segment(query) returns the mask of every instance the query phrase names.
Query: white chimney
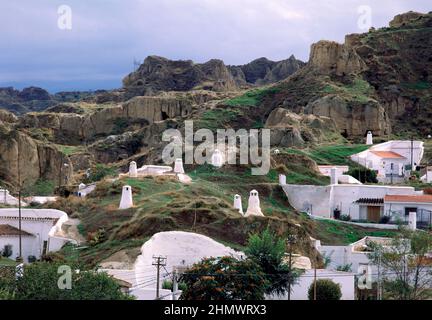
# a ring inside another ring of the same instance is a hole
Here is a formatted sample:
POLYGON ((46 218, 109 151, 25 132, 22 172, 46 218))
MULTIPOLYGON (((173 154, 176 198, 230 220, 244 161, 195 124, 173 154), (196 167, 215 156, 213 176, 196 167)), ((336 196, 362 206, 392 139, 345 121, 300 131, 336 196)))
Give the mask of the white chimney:
POLYGON ((123 186, 122 191, 121 199, 119 207, 119 209, 127 209, 133 207, 132 190, 131 186, 127 185, 125 186, 123 186))
POLYGON ((408 227, 409 229, 415 231, 417 228, 417 213, 415 212, 409 212, 409 216, 408 227))
POLYGON ((223 163, 223 157, 221 151, 217 149, 215 149, 214 153, 212 155, 211 162, 213 166, 218 167, 222 167, 223 163))
POLYGON ((234 197, 234 208, 238 210, 239 212, 239 213, 243 214, 242 204, 241 197, 241 196, 237 194, 234 197))
POLYGON ((86 185, 84 183, 80 183, 78 187, 78 189, 79 191, 84 189, 85 187, 86 189, 86 185))
POLYGON ((338 176, 337 169, 336 167, 332 167, 330 170, 331 184, 332 185, 334 185, 338 184, 338 176))
POLYGON ((264 216, 261 210, 260 205, 259 195, 257 190, 252 190, 250 193, 249 199, 248 202, 248 207, 246 212, 245 217, 250 216, 264 216))
POLYGON ((366 141, 366 145, 373 145, 373 136, 371 131, 368 131, 366 141))
POLYGON ((284 186, 282 185, 286 185, 286 176, 282 174, 279 174, 279 185, 284 186))
POLYGON ((179 158, 175 160, 174 171, 174 173, 179 174, 184 174, 183 162, 181 158, 179 158))
POLYGON ((137 163, 134 161, 132 161, 129 166, 129 176, 135 178, 138 176, 137 167, 137 163))

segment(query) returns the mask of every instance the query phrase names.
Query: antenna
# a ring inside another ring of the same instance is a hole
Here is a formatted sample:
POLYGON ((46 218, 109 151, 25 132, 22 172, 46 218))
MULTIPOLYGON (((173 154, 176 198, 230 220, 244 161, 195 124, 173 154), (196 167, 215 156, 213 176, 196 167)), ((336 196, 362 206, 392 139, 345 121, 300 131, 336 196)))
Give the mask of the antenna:
POLYGON ((141 64, 139 60, 137 60, 134 56, 133 61, 133 66, 134 72, 136 72, 140 66, 141 64))

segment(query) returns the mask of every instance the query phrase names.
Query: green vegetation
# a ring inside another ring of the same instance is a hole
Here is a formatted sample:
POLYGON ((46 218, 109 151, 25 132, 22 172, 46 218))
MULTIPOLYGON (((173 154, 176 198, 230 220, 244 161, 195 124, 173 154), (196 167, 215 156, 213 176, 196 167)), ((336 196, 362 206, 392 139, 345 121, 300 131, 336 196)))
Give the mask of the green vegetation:
POLYGON ((287 153, 292 153, 296 154, 305 155, 312 159, 319 165, 348 165, 353 163, 349 160, 349 156, 363 151, 369 148, 365 145, 328 145, 326 146, 319 146, 312 149, 305 149, 301 150, 295 149, 284 149, 283 151, 287 153))
POLYGON ((126 300, 131 298, 121 292, 120 287, 111 277, 104 273, 100 273, 89 270, 82 270, 78 273, 74 272, 74 268, 54 263, 39 262, 26 266, 22 277, 12 280, 2 285, 3 289, 9 293, 9 297, 19 300, 126 300))
POLYGON ((85 151, 85 147, 83 146, 78 146, 60 145, 56 145, 59 151, 63 153, 64 155, 68 156, 85 151))
POLYGON ((116 170, 112 167, 107 166, 103 164, 97 164, 91 171, 91 173, 89 179, 92 183, 93 182, 99 181, 108 176, 112 176, 116 174, 116 170))
POLYGON ((250 259, 238 260, 232 257, 223 257, 221 258, 212 258, 204 259, 200 262, 195 264, 184 273, 181 277, 181 282, 185 283, 186 289, 182 294, 180 299, 185 300, 263 300, 266 288, 268 284, 264 274, 259 265, 250 259))
POLYGON ((234 108, 218 108, 205 111, 197 122, 200 128, 207 128, 211 130, 215 130, 219 128, 224 128, 226 125, 228 123, 235 120, 238 117, 242 115, 242 111, 238 109, 234 108))
POLYGON ((316 230, 317 234, 316 237, 321 240, 323 244, 342 245, 346 245, 358 241, 366 236, 387 237, 392 237, 399 232, 396 230, 381 230, 364 228, 353 225, 340 222, 333 220, 316 220, 317 226, 316 230))
POLYGON ((362 103, 366 103, 372 99, 370 97, 373 93, 373 89, 368 82, 364 80, 359 78, 355 78, 350 84, 328 83, 320 90, 323 92, 329 94, 337 94, 350 100, 362 103))
POLYGON ((271 96, 278 93, 281 89, 274 87, 266 88, 261 88, 255 89, 248 91, 242 95, 225 101, 225 104, 231 106, 258 106, 262 102, 265 97, 271 96))
POLYGON ((42 196, 49 196, 54 194, 55 184, 53 181, 39 179, 33 185, 27 186, 24 191, 23 189, 23 194, 27 195, 42 196))
POLYGON ((0 267, 3 266, 15 266, 17 265, 16 261, 13 260, 2 256, 0 254, 0 267))
POLYGON ((276 236, 275 234, 268 229, 259 234, 250 235, 247 247, 245 252, 248 258, 249 258, 260 266, 264 273, 269 286, 265 289, 267 294, 276 294, 281 295, 285 293, 289 290, 289 284, 293 285, 296 281, 299 275, 297 271, 292 270, 292 266, 287 265, 284 261, 284 259, 286 248, 285 240, 276 236))
POLYGON ((316 281, 316 286, 314 281, 308 289, 308 300, 315 300, 315 286, 316 288, 316 300, 340 300, 342 296, 340 285, 336 283, 329 279, 320 279, 316 281))
POLYGON ((402 86, 403 87, 407 89, 416 90, 425 90, 432 89, 432 83, 423 81, 418 81, 420 82, 408 83, 403 83, 402 86))

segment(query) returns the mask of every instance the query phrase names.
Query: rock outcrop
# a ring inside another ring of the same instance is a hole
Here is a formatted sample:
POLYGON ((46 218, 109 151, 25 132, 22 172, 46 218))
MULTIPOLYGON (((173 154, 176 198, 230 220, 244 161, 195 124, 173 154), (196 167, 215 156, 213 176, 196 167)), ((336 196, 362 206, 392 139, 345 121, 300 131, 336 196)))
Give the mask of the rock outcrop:
POLYGON ((194 89, 204 89, 218 91, 224 91, 235 90, 237 87, 231 74, 223 62, 215 59, 202 64, 196 64, 189 60, 174 61, 158 56, 150 56, 145 59, 143 64, 134 72, 130 74, 123 79, 123 85, 127 92, 128 97, 147 95, 153 95, 161 91, 188 91, 194 89))
POLYGON ((305 109, 305 113, 314 115, 327 117, 333 120, 340 133, 346 136, 362 136, 368 131, 372 131, 376 135, 383 135, 388 134, 390 130, 389 125, 389 121, 383 107, 377 102, 372 100, 362 103, 361 102, 347 101, 336 95, 328 95, 308 104, 305 109))
POLYGON ((187 100, 168 97, 136 97, 122 104, 112 107, 107 107, 89 114, 63 113, 29 113, 21 117, 19 124, 20 128, 41 128, 51 130, 55 143, 68 144, 79 144, 86 141, 92 141, 98 138, 114 134, 119 134, 128 130, 136 130, 142 127, 156 122, 174 118, 187 116, 191 111, 191 103, 187 100))
POLYGON ((271 61, 265 58, 257 59, 245 65, 235 66, 227 66, 220 60, 214 59, 202 64, 196 64, 189 60, 173 61, 162 57, 154 56, 150 56, 145 59, 143 64, 134 72, 130 74, 123 79, 123 85, 126 92, 125 97, 129 98, 140 95, 153 95, 163 91, 186 91, 199 89, 210 90, 219 92, 224 91, 233 91, 248 85, 262 85, 276 82, 286 78, 305 65, 304 63, 292 56, 288 59, 277 62, 271 61))
POLYGON ((45 109, 57 103, 52 99, 50 95, 46 90, 36 87, 31 87, 25 88, 21 91, 15 89, 11 87, 7 87, 3 88, 0 88, 0 109, 4 109, 17 114, 21 114, 32 111, 40 111, 45 109))
POLYGON ((334 74, 340 76, 354 73, 358 74, 366 69, 366 65, 358 55, 355 50, 348 46, 332 41, 320 41, 312 45, 310 54, 309 65, 314 68, 325 74, 334 74))
POLYGON ((332 134, 338 134, 338 130, 334 122, 330 117, 300 114, 294 113, 282 108, 277 108, 271 112, 265 124, 265 128, 271 129, 271 137, 270 141, 272 146, 289 147, 301 147, 307 144, 323 142, 327 141, 332 134))
POLYGON ((292 54, 288 59, 275 62, 263 57, 255 60, 247 64, 239 66, 231 66, 229 67, 234 78, 239 85, 246 84, 264 85, 267 84, 275 83, 288 77, 303 67, 305 63, 297 59, 292 54))
POLYGON ((21 182, 24 186, 28 186, 40 179, 54 181, 58 181, 60 173, 60 168, 62 168, 61 179, 66 177, 70 178, 73 169, 70 160, 54 147, 45 143, 33 139, 24 133, 15 131, 11 131, 0 140, 0 180, 12 186, 17 187, 19 182, 18 181, 19 171, 21 178, 21 182), (68 164, 68 167, 63 166, 64 163, 68 164), (19 170, 18 167, 18 158, 19 160, 19 170))

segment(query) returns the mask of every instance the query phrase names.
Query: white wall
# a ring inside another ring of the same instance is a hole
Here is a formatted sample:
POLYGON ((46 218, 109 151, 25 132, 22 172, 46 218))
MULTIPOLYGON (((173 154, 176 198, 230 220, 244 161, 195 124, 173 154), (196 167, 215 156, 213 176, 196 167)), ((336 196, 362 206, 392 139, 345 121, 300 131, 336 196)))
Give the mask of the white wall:
MULTIPOLYGON (((33 255, 38 258, 40 255, 38 238, 33 236, 22 236, 22 254, 25 262, 28 262, 28 256, 33 255)), ((19 236, 0 236, 0 250, 3 252, 5 245, 12 245, 12 256, 9 258, 15 260, 19 255, 19 236)))
POLYGON ((156 287, 155 281, 148 283, 146 280, 155 278, 156 272, 155 266, 152 265, 153 261, 153 256, 163 256, 167 258, 165 268, 161 275, 162 280, 166 274, 165 269, 169 272, 173 272, 173 267, 188 267, 200 261, 204 258, 227 256, 233 256, 238 258, 244 255, 242 252, 238 252, 206 236, 195 233, 175 231, 155 233, 141 248, 141 255, 138 256, 134 267, 136 278, 132 285, 134 285, 146 282, 146 287, 156 287))
MULTIPOLYGON (((44 241, 47 241, 47 252, 53 251, 57 251, 67 242, 71 241, 71 239, 66 239, 58 236, 63 223, 69 219, 66 213, 62 211, 50 209, 22 209, 21 229, 35 236, 29 238, 31 243, 25 251, 23 246, 23 257, 27 262, 28 255, 34 255, 39 259, 43 251, 43 245, 44 241), (29 254, 24 252, 30 252, 29 254)), ((0 209, 0 224, 8 224, 16 228, 19 228, 18 209, 14 208, 10 208, 6 209, 0 209)))
POLYGON ((305 211, 312 206, 312 214, 318 216, 331 218, 333 215, 333 210, 338 206, 341 210, 342 214, 349 214, 354 218, 359 218, 359 206, 353 203, 361 198, 384 198, 385 195, 414 195, 416 190, 412 187, 400 187, 372 185, 341 185, 323 186, 288 185, 282 186, 285 192, 291 205, 298 211, 305 211))
POLYGON ((323 186, 301 185, 284 185, 282 187, 288 198, 289 203, 298 211, 307 212, 314 215, 326 217, 330 217, 330 208, 331 186, 323 186))
MULTIPOLYGON (((317 269, 317 279, 328 279, 340 285, 342 295, 341 300, 355 300, 355 275, 352 273, 333 271, 322 269, 317 269)), ((314 269, 310 270, 306 270, 298 279, 298 283, 293 286, 291 296, 291 300, 308 300, 308 291, 314 280, 314 269)), ((287 294, 278 296, 276 295, 269 296, 265 296, 267 300, 287 300, 287 294)))
MULTIPOLYGON (((420 213, 421 209, 425 210, 432 211, 432 204, 422 203, 412 203, 406 202, 408 203, 392 202, 386 202, 384 206, 384 210, 385 214, 395 213, 399 213, 401 214, 400 219, 404 219, 405 212, 405 208, 417 208, 417 212, 420 213)), ((417 217, 417 221, 423 220, 424 221, 428 223, 429 219, 428 215, 423 214, 425 215, 418 214, 417 217)), ((396 220, 398 216, 394 216, 392 220, 396 220)))

